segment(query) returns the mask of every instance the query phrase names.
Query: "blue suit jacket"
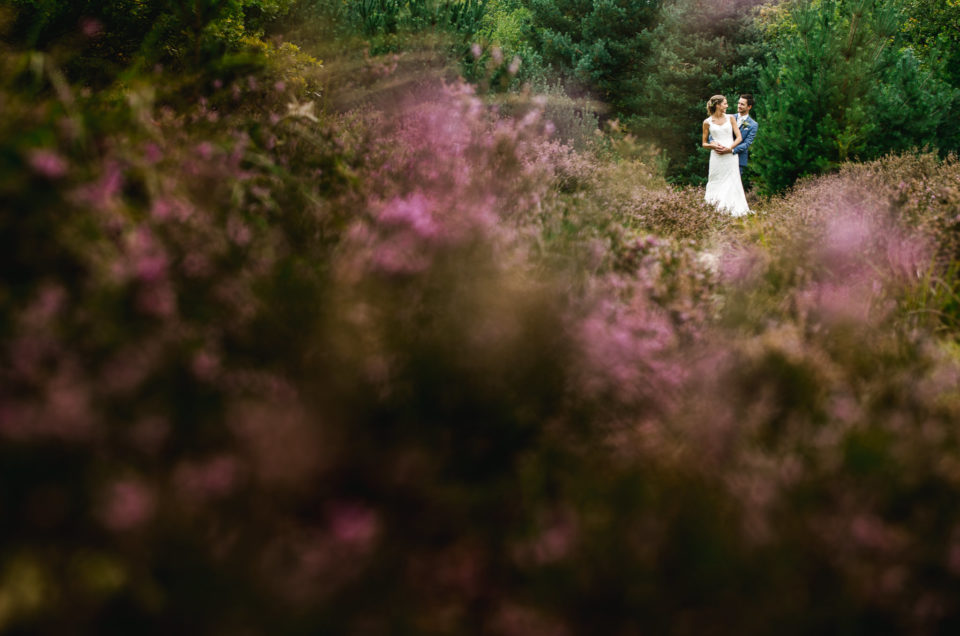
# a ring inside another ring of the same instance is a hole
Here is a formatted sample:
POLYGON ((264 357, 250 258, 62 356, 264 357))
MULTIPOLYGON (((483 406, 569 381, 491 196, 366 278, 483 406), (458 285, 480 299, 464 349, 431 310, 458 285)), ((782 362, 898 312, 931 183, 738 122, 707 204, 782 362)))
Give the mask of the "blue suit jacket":
POLYGON ((738 159, 740 166, 746 166, 748 162, 749 147, 753 142, 756 136, 759 124, 748 115, 746 119, 746 124, 741 123, 740 127, 742 138, 742 142, 732 150, 733 153, 739 155, 738 159))

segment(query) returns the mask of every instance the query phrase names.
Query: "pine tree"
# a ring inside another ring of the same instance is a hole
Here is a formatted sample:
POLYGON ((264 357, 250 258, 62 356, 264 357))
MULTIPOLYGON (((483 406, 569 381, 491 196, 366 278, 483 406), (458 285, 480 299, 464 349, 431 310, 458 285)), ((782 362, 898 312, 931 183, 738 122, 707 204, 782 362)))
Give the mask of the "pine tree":
POLYGON ((537 34, 537 47, 546 62, 552 64, 557 70, 568 74, 598 98, 618 108, 629 95, 629 80, 637 75, 643 60, 647 57, 651 44, 649 30, 654 24, 662 0, 523 0, 532 13, 532 23, 537 34))
POLYGON ((761 96, 765 111, 763 143, 758 145, 754 165, 766 190, 774 192, 787 188, 803 175, 825 171, 845 160, 863 157, 877 128, 876 110, 882 82, 893 60, 886 53, 897 30, 898 11, 893 3, 882 0, 821 0, 817 2, 800 2, 791 9, 791 27, 781 30, 773 44, 773 52, 761 76, 761 96))

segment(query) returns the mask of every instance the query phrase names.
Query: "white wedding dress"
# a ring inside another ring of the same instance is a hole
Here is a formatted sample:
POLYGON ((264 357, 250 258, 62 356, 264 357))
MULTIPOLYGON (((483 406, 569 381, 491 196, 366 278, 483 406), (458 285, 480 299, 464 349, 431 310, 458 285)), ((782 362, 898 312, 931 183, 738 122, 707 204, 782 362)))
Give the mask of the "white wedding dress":
MULTIPOLYGON (((709 171, 705 197, 707 202, 716 206, 719 210, 724 211, 734 216, 741 216, 750 212, 745 196, 740 177, 738 156, 732 153, 720 154, 711 149, 709 164, 709 171)), ((713 140, 727 147, 732 146, 734 139, 733 129, 728 115, 724 123, 719 125, 714 122, 712 118, 708 118, 710 134, 713 140)))

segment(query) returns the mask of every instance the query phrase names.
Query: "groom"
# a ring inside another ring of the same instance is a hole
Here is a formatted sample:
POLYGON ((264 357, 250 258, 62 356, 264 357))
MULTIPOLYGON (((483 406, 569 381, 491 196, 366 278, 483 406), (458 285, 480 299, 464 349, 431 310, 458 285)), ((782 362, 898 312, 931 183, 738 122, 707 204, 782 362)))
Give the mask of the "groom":
POLYGON ((739 168, 741 176, 741 181, 746 189, 748 184, 745 180, 745 174, 748 162, 748 149, 753 142, 756 136, 758 128, 758 124, 749 114, 754 104, 754 99, 752 94, 741 94, 738 101, 737 108, 737 123, 740 128, 742 138, 742 142, 733 149, 732 152, 739 155, 739 168))

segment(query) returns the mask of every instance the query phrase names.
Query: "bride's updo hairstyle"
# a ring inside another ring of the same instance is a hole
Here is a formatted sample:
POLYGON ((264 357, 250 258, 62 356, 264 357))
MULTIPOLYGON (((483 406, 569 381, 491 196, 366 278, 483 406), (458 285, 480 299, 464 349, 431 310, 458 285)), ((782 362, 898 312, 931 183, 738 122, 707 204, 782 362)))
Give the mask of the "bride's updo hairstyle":
POLYGON ((713 116, 715 111, 725 98, 723 95, 714 95, 708 100, 707 105, 707 112, 709 116, 713 116))

